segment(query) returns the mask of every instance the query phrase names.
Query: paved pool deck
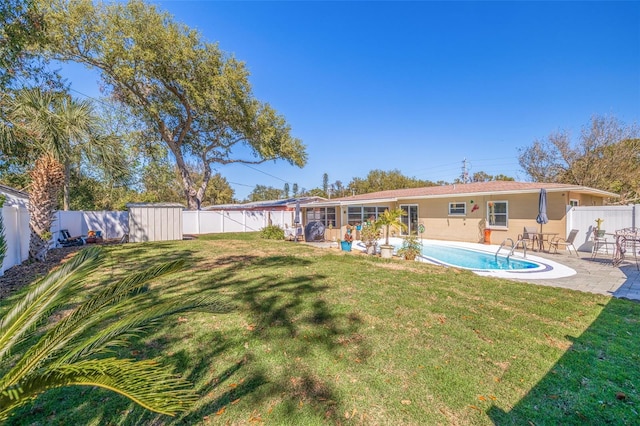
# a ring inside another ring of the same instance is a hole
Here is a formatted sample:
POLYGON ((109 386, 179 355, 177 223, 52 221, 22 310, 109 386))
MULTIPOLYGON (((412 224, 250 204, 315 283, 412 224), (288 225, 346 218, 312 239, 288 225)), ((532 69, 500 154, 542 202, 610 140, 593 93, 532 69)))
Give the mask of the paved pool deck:
POLYGON ((591 253, 579 252, 579 258, 573 254, 563 253, 554 254, 535 252, 536 256, 554 261, 574 269, 576 274, 568 277, 558 278, 524 280, 520 279, 518 281, 530 282, 535 284, 553 286, 606 295, 640 301, 640 275, 634 258, 627 259, 617 267, 612 266, 611 255, 601 254, 592 259, 591 253))
MULTIPOLYGON (((564 265, 576 271, 574 275, 562 277, 556 277, 550 273, 546 279, 543 273, 537 274, 536 278, 509 278, 515 281, 528 282, 534 284, 558 287, 628 299, 640 302, 640 275, 634 258, 627 259, 617 267, 612 266, 611 255, 600 254, 595 258, 591 259, 591 253, 579 252, 580 257, 564 252, 553 254, 542 252, 529 252, 530 256, 534 256, 564 265)), ((306 243, 317 247, 338 249, 337 243, 325 242, 323 243, 306 243)))

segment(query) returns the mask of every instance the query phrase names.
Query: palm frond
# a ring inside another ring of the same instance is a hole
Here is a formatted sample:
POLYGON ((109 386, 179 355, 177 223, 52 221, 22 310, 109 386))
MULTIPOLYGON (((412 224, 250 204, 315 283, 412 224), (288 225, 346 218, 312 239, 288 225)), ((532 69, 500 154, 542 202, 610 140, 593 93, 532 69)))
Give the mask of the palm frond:
POLYGON ((11 386, 36 369, 43 361, 55 359, 57 352, 65 348, 68 342, 75 337, 80 335, 91 326, 102 321, 106 309, 115 305, 125 298, 134 294, 145 284, 150 280, 165 274, 175 272, 183 267, 184 262, 179 260, 158 265, 139 273, 134 274, 114 283, 109 285, 76 308, 72 313, 63 319, 26 352, 17 363, 0 381, 0 389, 11 386))
POLYGON ((107 358, 106 359, 82 361, 72 364, 58 366, 40 374, 33 374, 11 388, 0 393, 0 421, 6 419, 11 411, 33 399, 46 390, 54 388, 73 385, 96 386, 116 392, 130 399, 145 408, 156 412, 173 416, 178 412, 186 409, 197 400, 197 396, 185 379, 175 376, 169 371, 158 367, 158 363, 154 360, 138 361, 107 358))
POLYGON ((168 316, 188 311, 203 310, 213 313, 225 313, 231 311, 231 306, 216 296, 203 297, 195 296, 182 299, 177 303, 173 300, 157 303, 150 307, 136 310, 135 307, 141 307, 140 300, 136 298, 129 300, 127 306, 123 306, 113 310, 112 314, 119 315, 122 310, 135 313, 130 315, 122 316, 107 326, 101 328, 80 339, 76 342, 71 342, 65 349, 64 356, 57 360, 55 364, 74 362, 81 358, 104 352, 112 347, 121 346, 127 343, 127 338, 134 336, 168 316))
POLYGON ((34 284, 32 289, 0 320, 0 361, 7 354, 20 338, 42 321, 50 311, 59 305, 66 290, 77 287, 83 280, 101 261, 101 248, 93 247, 81 251, 69 261, 34 284))

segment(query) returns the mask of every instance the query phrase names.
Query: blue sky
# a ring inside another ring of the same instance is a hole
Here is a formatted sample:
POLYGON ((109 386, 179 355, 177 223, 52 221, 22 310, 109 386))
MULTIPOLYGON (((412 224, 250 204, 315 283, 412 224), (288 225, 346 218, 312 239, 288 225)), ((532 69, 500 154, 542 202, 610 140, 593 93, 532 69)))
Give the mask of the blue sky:
MULTIPOLYGON (((355 177, 365 177, 371 169, 398 170, 408 176, 435 181, 450 181, 460 176, 463 159, 467 159, 470 173, 481 171, 527 180, 517 161, 518 149, 563 128, 576 138, 593 115, 613 115, 628 124, 640 121, 640 2, 272 2, 154 1, 156 5, 174 15, 175 19, 199 30, 207 41, 218 42, 221 49, 246 63, 256 98, 271 104, 291 125, 293 135, 305 142, 310 160, 303 170, 281 161, 249 167, 234 165, 217 168, 231 182, 237 198, 244 199, 256 184, 283 188, 285 181, 307 189, 322 186, 322 173, 328 173, 330 183, 340 179, 345 185, 355 177)), ((72 80, 74 90, 92 93, 87 81, 72 80)))

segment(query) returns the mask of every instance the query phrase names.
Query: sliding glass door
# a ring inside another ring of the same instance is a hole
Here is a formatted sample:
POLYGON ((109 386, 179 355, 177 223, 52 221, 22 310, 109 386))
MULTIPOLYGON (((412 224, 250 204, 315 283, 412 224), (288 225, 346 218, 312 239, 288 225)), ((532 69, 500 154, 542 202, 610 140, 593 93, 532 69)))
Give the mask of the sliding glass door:
POLYGON ((402 235, 418 235, 418 205, 400 205, 400 208, 405 211, 406 215, 402 216, 402 222, 408 227, 402 230, 402 235))

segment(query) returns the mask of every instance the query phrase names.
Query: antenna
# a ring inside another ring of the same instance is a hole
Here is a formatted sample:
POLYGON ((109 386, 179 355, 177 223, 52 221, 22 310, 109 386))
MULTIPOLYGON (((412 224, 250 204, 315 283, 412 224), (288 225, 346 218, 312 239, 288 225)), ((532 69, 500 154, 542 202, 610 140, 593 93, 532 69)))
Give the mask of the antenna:
POLYGON ((469 175, 467 167, 467 160, 465 157, 462 162, 463 164, 462 169, 462 173, 461 177, 462 179, 462 183, 465 184, 469 182, 469 175))

